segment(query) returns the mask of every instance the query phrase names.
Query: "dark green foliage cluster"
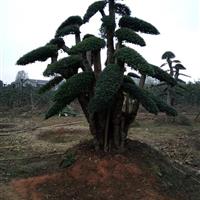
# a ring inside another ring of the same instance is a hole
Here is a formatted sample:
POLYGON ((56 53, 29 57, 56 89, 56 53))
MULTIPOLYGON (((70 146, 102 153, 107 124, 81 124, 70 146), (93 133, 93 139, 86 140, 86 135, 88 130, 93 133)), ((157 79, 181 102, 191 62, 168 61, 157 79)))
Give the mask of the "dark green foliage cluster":
POLYGON ((152 74, 148 74, 154 78, 158 79, 158 80, 166 82, 171 85, 174 86, 177 84, 176 80, 169 75, 169 74, 158 67, 153 65, 151 65, 154 71, 152 74))
POLYGON ((153 95, 152 93, 148 92, 148 95, 152 97, 151 98, 155 101, 153 102, 156 102, 156 104, 160 112, 164 112, 168 115, 172 116, 176 116, 177 115, 177 111, 172 107, 170 106, 162 100, 157 96, 153 95))
POLYGON ((166 59, 175 58, 175 54, 174 53, 170 51, 166 51, 162 56, 162 59, 166 59))
POLYGON ((61 162, 59 166, 63 168, 69 167, 70 166, 75 163, 76 159, 75 154, 73 153, 67 153, 64 158, 62 162, 61 162))
POLYGON ((130 77, 132 76, 126 75, 124 75, 123 80, 123 84, 126 83, 128 83, 135 84, 134 80, 130 77))
POLYGON ((102 24, 100 28, 100 34, 102 38, 106 38, 107 37, 107 33, 110 31, 114 31, 116 26, 115 22, 112 17, 108 16, 103 16, 102 19, 101 19, 103 23, 102 24))
POLYGON ((187 69, 181 64, 176 64, 174 67, 176 69, 183 70, 187 69))
POLYGON ((120 49, 115 53, 115 57, 120 61, 127 64, 131 67, 138 71, 142 74, 153 74, 153 69, 149 64, 139 53, 132 49, 127 47, 124 47, 120 49))
POLYGON ((91 88, 92 89, 95 79, 93 72, 81 72, 83 73, 76 74, 70 78, 66 80, 66 82, 61 85, 55 95, 53 100, 56 102, 46 115, 46 118, 48 118, 54 115, 59 113, 67 104, 71 103, 74 99, 78 97, 82 94, 90 92, 91 88))
POLYGON ((74 54, 83 53, 89 51, 96 51, 100 50, 100 49, 105 47, 105 41, 103 39, 93 36, 95 37, 90 36, 92 37, 88 37, 84 39, 84 40, 80 42, 76 45, 72 47, 69 51, 70 54, 74 54))
POLYGON ((85 34, 83 38, 84 41, 85 39, 93 36, 94 37, 96 37, 92 34, 85 34))
POLYGON ((123 16, 127 16, 125 15, 130 16, 131 14, 131 10, 124 4, 116 3, 115 6, 115 12, 120 15, 123 16))
POLYGON ((45 75, 43 76, 48 76, 53 75, 57 73, 62 74, 66 71, 72 70, 71 71, 77 70, 77 69, 82 66, 82 58, 80 56, 76 55, 72 55, 67 57, 66 57, 59 60, 58 61, 48 65, 46 69, 43 74, 45 75))
POLYGON ((107 3, 106 1, 102 0, 103 1, 99 1, 95 2, 89 6, 86 12, 86 13, 83 18, 83 22, 85 23, 89 21, 89 19, 99 11, 103 10, 107 3))
POLYGON ((83 23, 83 21, 81 17, 79 16, 72 16, 70 17, 63 22, 58 28, 56 32, 55 37, 60 37, 60 36, 62 37, 69 34, 75 34, 80 32, 79 28, 83 23))
POLYGON ((63 27, 62 29, 58 29, 56 32, 55 38, 56 37, 63 37, 70 34, 75 34, 80 33, 79 27, 76 25, 71 25, 69 26, 63 27))
POLYGON ((51 40, 50 41, 47 45, 51 44, 52 45, 57 45, 57 46, 59 49, 63 47, 65 44, 64 40, 61 38, 55 38, 51 40))
POLYGON ((58 28, 57 31, 62 29, 67 26, 75 25, 80 26, 83 24, 83 21, 81 17, 79 16, 71 16, 65 20, 58 28))
POLYGON ((45 116, 45 119, 47 119, 57 114, 64 109, 66 105, 65 102, 58 101, 60 102, 55 102, 48 111, 45 116))
POLYGON ((134 69, 139 71, 141 74, 145 74, 152 77, 157 79, 161 81, 164 81, 172 85, 173 86, 177 84, 176 80, 174 79, 167 73, 158 67, 150 64, 142 57, 139 53, 132 49, 127 47, 124 47, 120 49, 115 53, 115 57, 120 61, 127 64, 134 69))
POLYGON ((83 23, 83 21, 81 17, 77 15, 78 16, 71 16, 64 21, 60 26, 59 28, 64 28, 62 27, 73 25, 77 25, 81 26, 83 23))
POLYGON ((40 47, 26 54, 18 60, 16 64, 19 65, 24 65, 28 64, 33 63, 36 61, 45 61, 50 57, 55 56, 57 54, 58 48, 54 45, 45 45, 47 46, 40 47))
POLYGON ((145 46, 146 45, 144 39, 132 30, 128 28, 122 28, 118 29, 115 33, 116 38, 117 37, 119 42, 123 42, 123 41, 131 43, 142 46, 145 46))
POLYGON ((119 22, 119 26, 122 27, 126 27, 131 29, 137 32, 140 32, 150 34, 155 34, 155 35, 159 34, 159 31, 151 24, 147 22, 137 18, 128 16, 125 16, 121 18, 119 22))
POLYGON ((166 103, 164 102, 166 101, 165 98, 161 97, 163 98, 160 97, 160 92, 157 90, 158 88, 153 87, 153 90, 152 88, 148 88, 148 90, 146 90, 147 94, 155 101, 157 106, 159 110, 159 111, 164 112, 168 115, 175 116, 177 115, 177 113, 175 109, 166 103))
POLYGON ((123 85, 123 90, 130 95, 131 98, 136 99, 143 105, 143 107, 151 113, 156 114, 158 113, 158 109, 155 102, 154 102, 152 98, 149 97, 144 89, 139 88, 136 84, 132 83, 128 83, 126 81, 123 85))
POLYGON ((39 89, 39 94, 46 93, 44 92, 48 91, 53 88, 60 83, 63 79, 63 77, 59 76, 57 76, 52 79, 47 83, 39 89))
POLYGON ((139 88, 129 76, 124 76, 123 90, 131 96, 131 98, 136 99, 142 104, 144 108, 148 110, 151 113, 156 114, 159 112, 157 111, 164 112, 168 115, 175 116, 177 115, 177 113, 175 109, 168 105, 157 96, 153 95, 151 92, 144 89, 139 88))
POLYGON ((106 109, 112 106, 112 104, 114 100, 114 98, 121 86, 123 79, 123 69, 121 69, 121 67, 115 64, 109 64, 103 71, 97 81, 95 91, 94 97, 91 100, 89 104, 89 111, 92 113, 98 112, 106 109))
POLYGON ((108 16, 105 16, 101 19, 103 23, 102 22, 102 26, 105 30, 105 32, 110 31, 114 31, 116 26, 115 22, 112 17, 108 16))
POLYGON ((93 72, 81 72, 83 73, 76 74, 70 78, 66 80, 66 82, 61 85, 56 93, 54 97, 54 101, 58 101, 62 100, 66 102, 66 104, 68 104, 73 100, 79 96, 81 94, 85 93, 90 92, 90 90, 93 86, 94 80, 95 80, 93 72))

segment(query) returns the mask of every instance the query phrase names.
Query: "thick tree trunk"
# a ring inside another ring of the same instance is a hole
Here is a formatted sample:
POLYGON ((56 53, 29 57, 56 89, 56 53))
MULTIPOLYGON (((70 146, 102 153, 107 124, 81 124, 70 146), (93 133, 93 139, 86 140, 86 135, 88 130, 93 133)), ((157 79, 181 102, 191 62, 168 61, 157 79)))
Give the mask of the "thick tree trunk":
POLYGON ((75 36, 75 41, 77 45, 81 40, 80 35, 80 33, 76 33, 75 36))
POLYGON ((97 150, 101 150, 105 152, 117 151, 121 151, 123 149, 126 136, 123 131, 123 116, 122 109, 124 98, 122 91, 121 90, 118 94, 117 100, 114 104, 111 109, 104 112, 98 113, 97 113, 90 118, 90 130, 95 137, 95 146, 97 150))
POLYGON ((80 96, 79 96, 78 100, 80 105, 81 105, 82 110, 88 122, 89 122, 89 112, 87 108, 88 106, 89 101, 88 97, 84 96, 86 95, 82 95, 80 96))
POLYGON ((116 149, 123 149, 125 140, 126 139, 125 135, 123 131, 123 114, 122 109, 124 100, 124 96, 122 91, 121 90, 118 94, 117 100, 114 106, 115 109, 113 110, 112 115, 113 133, 113 145, 115 148, 116 149))
POLYGON ((94 64, 94 72, 96 80, 97 80, 102 70, 101 67, 101 58, 100 51, 94 51, 93 53, 92 51, 92 55, 94 64))
POLYGON ((99 118, 94 117, 92 121, 91 123, 90 121, 90 130, 92 134, 94 137, 95 144, 95 148, 98 150, 101 150, 105 152, 119 151, 123 150, 125 141, 127 136, 123 131, 123 125, 122 114, 120 113, 117 114, 117 116, 113 116, 110 112, 109 114, 98 116, 99 118), (107 117, 106 119, 104 118, 107 117), (104 124, 103 122, 104 120, 104 124))
POLYGON ((92 134, 94 138, 94 143, 96 151, 97 150, 104 150, 104 140, 105 142, 104 137, 106 120, 105 117, 106 117, 106 113, 104 112, 100 113, 102 114, 96 113, 92 115, 90 115, 89 124, 90 131, 92 134))
POLYGON ((94 65, 93 64, 92 52, 91 51, 87 51, 89 52, 86 52, 86 59, 87 59, 90 66, 94 65))
MULTIPOLYGON (((107 33, 107 64, 114 63, 114 57, 113 59, 114 49, 114 43, 113 39, 114 35, 114 30, 109 30, 107 33)), ((114 0, 109 0, 109 15, 113 20, 114 22, 115 20, 115 9, 114 11, 115 4, 114 0)))
POLYGON ((56 62, 58 58, 58 54, 56 53, 55 55, 51 57, 51 63, 52 63, 56 62))
POLYGON ((171 62, 170 58, 167 58, 167 62, 170 70, 170 76, 172 76, 173 78, 174 73, 172 65, 172 60, 171 62))
MULTIPOLYGON (((122 131, 123 133, 125 139, 127 137, 129 128, 131 124, 135 121, 138 111, 140 103, 138 100, 135 100, 131 105, 131 109, 130 106, 130 101, 129 96, 126 97, 125 108, 125 112, 123 112, 123 119, 122 117, 123 124, 122 129, 124 130, 122 131)), ((139 83, 139 87, 142 88, 143 88, 145 83, 146 77, 146 75, 142 75, 139 83)))

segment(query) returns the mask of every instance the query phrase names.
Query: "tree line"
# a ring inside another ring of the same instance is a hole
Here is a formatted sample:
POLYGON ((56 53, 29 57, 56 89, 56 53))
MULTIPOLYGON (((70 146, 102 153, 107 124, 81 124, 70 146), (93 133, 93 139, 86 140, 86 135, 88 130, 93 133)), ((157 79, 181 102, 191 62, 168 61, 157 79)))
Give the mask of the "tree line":
POLYGON ((38 87, 34 87, 30 85, 23 86, 19 86, 19 84, 16 88, 16 85, 12 84, 7 85, 3 84, 4 85, 0 85, 0 109, 13 109, 23 107, 25 106, 30 107, 34 107, 38 109, 42 108, 43 106, 47 106, 51 104, 51 97, 53 92, 51 92, 51 91, 42 95, 39 94, 39 89, 38 87))
MULTIPOLYGON (((199 106, 200 104, 200 81, 196 81, 194 82, 190 82, 183 84, 180 85, 183 87, 175 87, 173 92, 174 100, 175 98, 174 106, 179 106, 177 105, 184 106, 199 106)), ((152 84, 147 86, 148 90, 152 91, 161 98, 162 98, 163 101, 167 101, 167 93, 163 93, 163 90, 165 90, 165 86, 156 87, 158 86, 153 84, 152 84)))

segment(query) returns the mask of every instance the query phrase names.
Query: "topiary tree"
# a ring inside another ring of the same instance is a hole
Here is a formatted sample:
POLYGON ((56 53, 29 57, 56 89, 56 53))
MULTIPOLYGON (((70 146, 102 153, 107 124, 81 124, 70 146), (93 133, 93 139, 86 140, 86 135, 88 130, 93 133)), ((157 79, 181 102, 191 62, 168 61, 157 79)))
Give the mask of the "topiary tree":
POLYGON ((51 64, 49 64, 44 72, 44 76, 51 76, 55 77, 41 89, 42 93, 58 84, 63 80, 65 80, 56 92, 54 99, 54 104, 45 115, 47 119, 59 113, 68 104, 77 98, 81 106, 89 125, 91 134, 93 135, 96 149, 107 151, 118 150, 123 149, 124 147, 130 125, 135 118, 140 103, 151 113, 157 114, 159 111, 164 112, 170 115, 177 115, 176 111, 151 93, 142 88, 144 85, 146 76, 150 76, 174 86, 176 82, 172 77, 158 67, 149 63, 136 51, 132 48, 125 45, 128 43, 141 46, 145 46, 145 41, 137 32, 156 35, 159 34, 158 30, 151 24, 135 17, 132 17, 130 9, 124 4, 119 3, 115 0, 103 0, 95 2, 89 6, 83 18, 79 16, 72 16, 66 19, 58 28, 55 35, 55 38, 45 45, 26 54, 17 61, 17 65, 24 65, 38 61, 44 61, 51 57, 51 64), (100 28, 101 38, 88 33, 83 37, 81 37, 80 27, 89 21, 95 13, 100 13, 102 17, 102 24, 100 28), (66 46, 63 38, 67 37, 70 33, 75 36, 75 45, 70 48, 66 46), (101 50, 106 47, 107 52, 107 56, 104 67, 101 61, 101 50), (63 49, 68 55, 64 58, 57 60, 60 49, 63 49), (140 79, 139 87, 130 76, 134 76, 140 79), (130 75, 125 75, 127 68, 133 71, 130 75), (116 15, 121 16, 117 25, 116 15), (135 71, 139 72, 140 76, 136 75, 135 71))
POLYGON ((166 51, 162 56, 162 59, 166 59, 166 63, 162 64, 161 67, 168 65, 169 69, 167 71, 171 77, 172 77, 177 81, 177 85, 175 86, 173 86, 167 83, 161 84, 162 85, 166 85, 166 88, 164 89, 164 93, 165 91, 167 95, 167 103, 172 106, 174 106, 175 102, 175 98, 176 94, 180 94, 181 96, 185 89, 182 84, 185 83, 184 81, 179 78, 180 75, 188 77, 191 77, 187 75, 180 73, 180 70, 184 70, 186 69, 181 63, 179 60, 172 60, 175 58, 175 54, 174 53, 170 51, 166 51))

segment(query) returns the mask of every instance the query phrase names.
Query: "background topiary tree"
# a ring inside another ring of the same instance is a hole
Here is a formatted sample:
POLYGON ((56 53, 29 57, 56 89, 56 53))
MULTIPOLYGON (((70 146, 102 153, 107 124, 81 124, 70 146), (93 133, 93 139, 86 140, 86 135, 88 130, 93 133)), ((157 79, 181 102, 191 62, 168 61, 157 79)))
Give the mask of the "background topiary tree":
POLYGON ((179 72, 182 70, 184 70, 186 69, 181 63, 179 60, 174 60, 175 56, 175 54, 174 53, 170 51, 166 51, 162 56, 162 59, 166 59, 166 63, 164 63, 160 66, 162 67, 166 65, 168 65, 169 69, 167 71, 171 77, 173 77, 177 82, 178 83, 174 86, 171 85, 167 83, 160 84, 162 85, 166 85, 166 88, 164 88, 164 93, 168 94, 167 95, 167 104, 173 106, 175 105, 176 94, 182 95, 184 92, 183 90, 187 89, 182 85, 186 83, 178 77, 181 76, 191 77, 185 74, 179 72))
POLYGON ((176 82, 172 77, 158 67, 149 63, 137 52, 132 48, 124 44, 130 43, 141 46, 145 46, 145 41, 137 32, 156 35, 159 34, 158 30, 151 24, 135 17, 132 17, 130 9, 124 4, 122 4, 115 0, 102 0, 93 3, 88 8, 82 19, 80 16, 72 16, 66 19, 58 28, 54 38, 44 46, 34 50, 20 58, 17 62, 18 65, 24 65, 38 61, 44 61, 51 57, 51 64, 49 64, 44 72, 44 76, 53 76, 54 78, 41 89, 42 93, 48 90, 64 80, 54 96, 54 104, 46 114, 46 119, 58 113, 68 104, 77 98, 81 106, 89 125, 91 134, 93 135, 96 149, 108 151, 123 149, 124 147, 130 125, 135 118, 140 103, 151 113, 157 114, 159 111, 164 112, 170 115, 177 115, 176 111, 151 93, 143 89, 146 76, 150 76, 174 86, 176 82), (101 38, 95 36, 91 34, 87 34, 81 38, 81 26, 88 22, 95 13, 101 13, 102 19, 102 23, 100 28, 101 38), (70 48, 66 46, 63 38, 70 34, 74 34, 76 44, 70 48), (105 61, 105 67, 101 61, 101 50, 106 47, 107 53, 107 57, 105 61), (67 57, 57 60, 60 48, 67 53, 67 57), (139 87, 130 76, 138 77, 140 80, 139 87), (127 67, 134 72, 125 76, 127 67), (116 15, 121 16, 117 25, 116 15), (134 71, 136 71, 141 75, 136 75, 134 71))

